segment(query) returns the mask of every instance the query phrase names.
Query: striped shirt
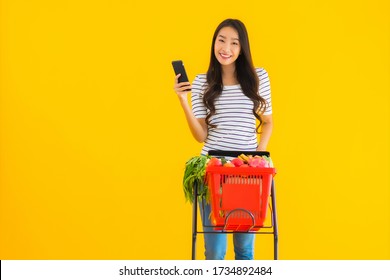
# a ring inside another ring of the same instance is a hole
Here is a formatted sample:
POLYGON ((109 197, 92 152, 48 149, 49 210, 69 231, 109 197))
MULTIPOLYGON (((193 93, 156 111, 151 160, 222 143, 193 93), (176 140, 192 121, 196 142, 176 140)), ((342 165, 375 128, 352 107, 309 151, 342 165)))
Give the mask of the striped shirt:
MULTIPOLYGON (((209 120, 210 124, 217 127, 208 127, 208 134, 201 152, 202 155, 206 155, 209 150, 227 150, 254 151, 258 147, 256 128, 256 119, 252 112, 253 108, 253 102, 243 93, 240 85, 231 85, 229 86, 224 86, 221 95, 215 101, 215 106, 216 112, 209 120)), ((198 74, 195 78, 192 84, 192 93, 191 98, 192 106, 192 110, 196 118, 206 118, 209 111, 205 106, 203 102, 203 97, 204 91, 207 85, 206 74, 198 74)), ((267 106, 263 115, 268 115, 272 114, 271 92, 269 79, 267 71, 262 68, 255 68, 259 78, 259 93, 261 97, 265 99, 267 106)))

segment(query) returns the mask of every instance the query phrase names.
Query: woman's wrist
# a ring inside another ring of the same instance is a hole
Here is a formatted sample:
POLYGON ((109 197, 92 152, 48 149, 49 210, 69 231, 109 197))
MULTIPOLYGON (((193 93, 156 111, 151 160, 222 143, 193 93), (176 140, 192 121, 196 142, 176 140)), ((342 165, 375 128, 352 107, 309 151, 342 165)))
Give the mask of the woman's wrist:
POLYGON ((178 95, 179 102, 180 102, 182 106, 184 105, 188 105, 188 99, 186 94, 184 95, 178 95))

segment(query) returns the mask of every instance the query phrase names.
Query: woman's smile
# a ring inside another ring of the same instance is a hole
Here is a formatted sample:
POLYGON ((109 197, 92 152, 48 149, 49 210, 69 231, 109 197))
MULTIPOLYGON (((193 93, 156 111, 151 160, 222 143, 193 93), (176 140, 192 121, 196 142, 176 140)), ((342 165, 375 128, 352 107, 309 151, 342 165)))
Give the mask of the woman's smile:
POLYGON ((225 54, 221 53, 219 53, 222 58, 224 59, 228 59, 232 57, 232 55, 225 54))

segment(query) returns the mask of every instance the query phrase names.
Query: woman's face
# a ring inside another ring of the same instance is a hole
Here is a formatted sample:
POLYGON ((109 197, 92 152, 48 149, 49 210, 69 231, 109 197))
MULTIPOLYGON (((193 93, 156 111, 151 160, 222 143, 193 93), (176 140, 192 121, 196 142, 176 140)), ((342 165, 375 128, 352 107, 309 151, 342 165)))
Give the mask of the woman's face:
POLYGON ((238 33, 234 28, 230 27, 223 27, 219 32, 216 38, 214 49, 214 54, 219 62, 222 66, 226 66, 234 64, 240 53, 241 49, 238 33))

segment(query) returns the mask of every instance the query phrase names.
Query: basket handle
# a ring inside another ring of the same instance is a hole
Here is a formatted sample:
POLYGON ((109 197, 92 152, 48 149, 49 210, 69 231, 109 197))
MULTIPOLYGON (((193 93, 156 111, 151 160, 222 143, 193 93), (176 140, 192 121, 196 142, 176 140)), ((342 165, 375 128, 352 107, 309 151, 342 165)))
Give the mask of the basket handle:
POLYGON ((208 153, 208 155, 213 156, 224 156, 233 157, 237 157, 242 154, 255 156, 256 155, 261 156, 265 156, 269 157, 270 156, 270 152, 266 151, 229 151, 213 150, 209 150, 208 153))
POLYGON ((250 231, 255 225, 255 218, 252 212, 246 209, 242 208, 237 208, 232 210, 227 214, 227 215, 225 219, 224 229, 222 230, 226 230, 226 228, 228 225, 228 220, 233 212, 240 211, 246 212, 251 218, 252 220, 252 226, 247 230, 250 231))

